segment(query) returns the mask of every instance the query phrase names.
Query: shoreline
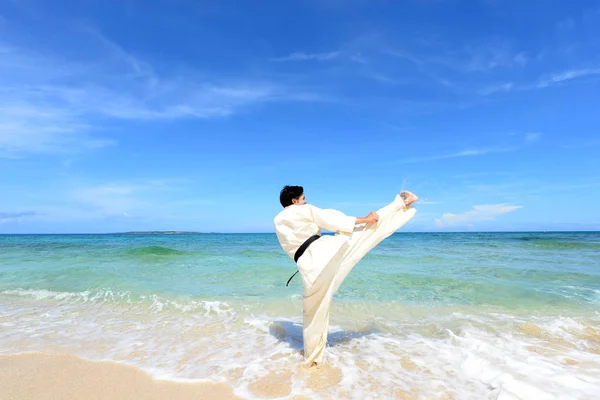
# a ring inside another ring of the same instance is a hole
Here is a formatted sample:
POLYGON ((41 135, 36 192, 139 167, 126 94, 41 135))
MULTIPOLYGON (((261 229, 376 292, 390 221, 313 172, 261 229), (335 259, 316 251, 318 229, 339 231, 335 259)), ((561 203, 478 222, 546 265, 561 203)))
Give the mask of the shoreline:
POLYGON ((136 367, 110 361, 89 361, 72 354, 56 354, 37 352, 6 355, 0 355, 0 383, 3 398, 14 400, 38 399, 52 399, 90 400, 97 399, 137 399, 141 400, 178 399, 212 399, 217 400, 242 399, 233 394, 233 388, 225 383, 210 383, 206 382, 192 383, 153 379, 150 374, 136 367))

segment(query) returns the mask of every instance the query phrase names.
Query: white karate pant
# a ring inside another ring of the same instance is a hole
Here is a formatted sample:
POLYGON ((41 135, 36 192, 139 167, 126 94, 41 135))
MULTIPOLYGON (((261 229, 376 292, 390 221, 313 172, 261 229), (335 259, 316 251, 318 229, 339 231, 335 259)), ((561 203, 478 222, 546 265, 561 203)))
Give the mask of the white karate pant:
POLYGON ((352 234, 343 234, 349 236, 349 240, 323 268, 322 271, 312 284, 304 281, 303 302, 303 325, 304 353, 305 361, 309 366, 313 363, 321 363, 327 341, 327 334, 329 322, 329 312, 333 296, 352 269, 365 255, 383 240, 392 234, 410 220, 417 211, 411 207, 406 208, 402 199, 398 194, 393 202, 378 210, 379 220, 376 224, 358 226, 352 234))

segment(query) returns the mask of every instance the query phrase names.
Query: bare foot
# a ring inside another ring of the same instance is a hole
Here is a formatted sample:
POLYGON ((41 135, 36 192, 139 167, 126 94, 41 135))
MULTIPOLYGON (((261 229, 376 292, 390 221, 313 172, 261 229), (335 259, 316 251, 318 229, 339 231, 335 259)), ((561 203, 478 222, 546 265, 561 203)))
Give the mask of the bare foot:
POLYGON ((408 191, 402 191, 400 194, 400 195, 404 201, 404 202, 407 207, 411 205, 411 204, 415 202, 420 198, 414 194, 408 191))

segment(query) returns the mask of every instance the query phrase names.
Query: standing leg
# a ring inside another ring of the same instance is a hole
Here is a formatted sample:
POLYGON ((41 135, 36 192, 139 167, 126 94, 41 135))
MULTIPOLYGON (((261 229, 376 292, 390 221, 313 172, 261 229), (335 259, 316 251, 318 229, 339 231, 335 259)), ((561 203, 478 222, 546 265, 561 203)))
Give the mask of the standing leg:
POLYGON ((303 294, 303 326, 304 356, 306 364, 310 366, 314 363, 321 363, 327 341, 327 334, 329 322, 329 312, 334 292, 332 289, 331 284, 341 264, 342 258, 347 249, 347 246, 343 246, 335 257, 332 258, 319 275, 312 285, 305 283, 303 294))

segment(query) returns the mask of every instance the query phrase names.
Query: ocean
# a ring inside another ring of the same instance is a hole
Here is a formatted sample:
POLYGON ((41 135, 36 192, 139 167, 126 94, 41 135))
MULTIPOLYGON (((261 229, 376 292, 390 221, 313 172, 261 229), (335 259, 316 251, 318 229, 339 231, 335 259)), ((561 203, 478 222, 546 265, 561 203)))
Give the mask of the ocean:
POLYGON ((70 353, 91 360, 107 360, 136 366, 163 380, 227 382, 241 398, 265 398, 264 384, 276 378, 285 381, 282 399, 302 395, 310 398, 517 399, 600 399, 600 232, 519 232, 515 233, 396 233, 380 244, 354 268, 334 298, 322 381, 302 371, 302 289, 299 275, 286 288, 285 283, 296 270, 294 262, 282 251, 274 234, 130 234, 73 235, 0 235, 0 354, 12 354, 31 352, 70 353))

